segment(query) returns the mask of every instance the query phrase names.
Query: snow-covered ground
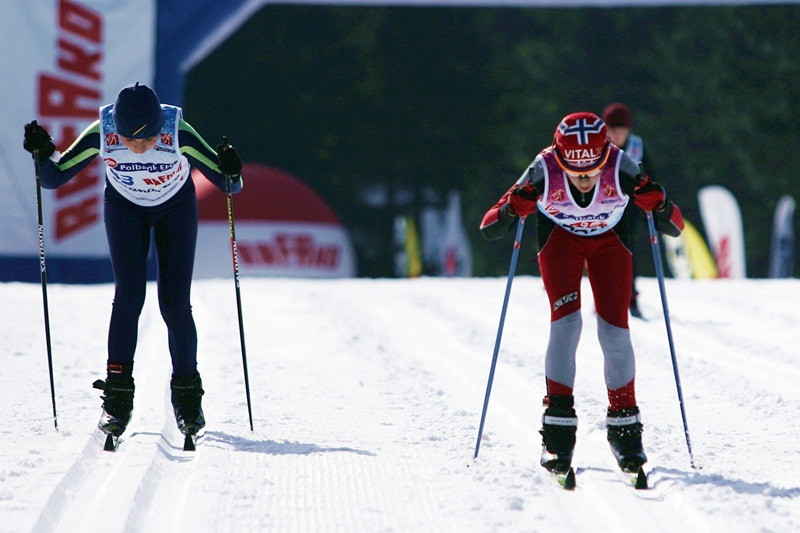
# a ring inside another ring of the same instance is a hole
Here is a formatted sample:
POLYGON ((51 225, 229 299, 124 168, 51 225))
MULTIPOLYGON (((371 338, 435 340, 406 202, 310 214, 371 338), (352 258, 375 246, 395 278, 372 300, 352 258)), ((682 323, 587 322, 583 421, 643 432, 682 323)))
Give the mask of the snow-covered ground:
POLYGON ((165 332, 151 284, 140 324, 134 417, 118 453, 104 452, 96 423, 100 413, 99 393, 90 384, 103 375, 112 286, 48 286, 58 422, 54 430, 39 284, 0 283, 4 313, 0 333, 0 531, 40 531, 608 531, 799 531, 800 519, 800 280, 666 281, 696 471, 690 465, 656 280, 640 279, 641 302, 649 321, 632 320, 632 334, 638 357, 638 396, 644 419, 650 491, 635 491, 620 479, 605 439, 602 366, 588 285, 584 285, 584 334, 579 348, 576 406, 580 420, 575 462, 579 469, 577 491, 560 491, 538 465, 544 351, 550 320, 540 278, 515 279, 478 461, 472 460, 506 279, 337 280, 243 279, 241 283, 254 428, 249 429, 233 280, 196 281, 192 300, 199 332, 199 359, 205 387, 206 436, 195 453, 183 452, 168 402, 169 361, 165 332))

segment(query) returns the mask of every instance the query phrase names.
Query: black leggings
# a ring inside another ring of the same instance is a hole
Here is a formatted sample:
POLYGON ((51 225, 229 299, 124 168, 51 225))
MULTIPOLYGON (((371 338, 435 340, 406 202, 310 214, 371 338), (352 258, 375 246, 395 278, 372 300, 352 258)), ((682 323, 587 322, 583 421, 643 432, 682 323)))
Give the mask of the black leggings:
POLYGON ((107 184, 105 198, 105 223, 115 281, 115 291, 108 336, 108 364, 129 365, 133 363, 138 334, 138 323, 145 299, 147 276, 146 268, 152 229, 154 237, 157 265, 158 300, 161 314, 168 330, 168 340, 174 374, 183 377, 197 373, 197 333, 191 310, 190 295, 198 225, 197 204, 193 186, 189 181, 178 194, 162 206, 142 207, 128 201, 107 184))

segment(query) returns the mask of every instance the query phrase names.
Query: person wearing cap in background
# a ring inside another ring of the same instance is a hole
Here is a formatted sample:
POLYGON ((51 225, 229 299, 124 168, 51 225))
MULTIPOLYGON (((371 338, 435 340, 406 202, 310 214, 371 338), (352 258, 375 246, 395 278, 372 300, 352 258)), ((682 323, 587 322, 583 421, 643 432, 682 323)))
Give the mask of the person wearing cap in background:
POLYGON ((138 321, 145 300, 147 259, 153 230, 158 272, 157 281, 159 308, 168 330, 168 343, 172 363, 171 398, 179 430, 192 436, 206 425, 200 400, 204 392, 197 366, 197 334, 190 303, 190 295, 198 225, 197 203, 190 167, 196 167, 223 192, 237 193, 242 189, 241 162, 237 151, 226 143, 219 145, 216 151, 184 120, 181 107, 161 104, 155 92, 146 85, 137 83, 122 89, 114 103, 99 108, 99 118, 87 127, 62 155, 57 151, 47 131, 34 120, 24 127, 24 148, 37 159, 38 178, 44 188, 53 189, 63 185, 85 168, 99 155, 105 163, 104 219, 115 282, 115 290, 108 335, 107 379, 95 381, 94 386, 103 390, 103 411, 98 426, 106 433, 117 437, 124 432, 131 416, 135 387, 132 373, 138 333, 138 321))
MULTIPOLYGON (((622 103, 615 102, 610 104, 603 110, 602 119, 606 123, 610 142, 621 149, 636 163, 641 163, 647 174, 653 178, 653 174, 648 151, 646 151, 642 138, 631 133, 633 122, 632 112, 629 107, 622 103)), ((638 240, 634 237, 638 235, 637 231, 641 217, 633 216, 631 220, 631 226, 630 230, 632 235, 631 248, 634 260, 634 273, 630 306, 631 315, 638 318, 642 318, 642 314, 638 305, 638 292, 635 285, 635 270, 637 250, 641 248, 637 246, 638 240)))
POLYGON ((652 211, 659 232, 677 237, 683 229, 681 210, 668 199, 663 188, 641 173, 635 161, 609 141, 606 124, 597 116, 588 112, 577 112, 564 117, 555 130, 553 144, 540 152, 518 180, 484 215, 480 228, 486 240, 496 240, 505 235, 519 218, 536 213, 539 269, 549 301, 551 320, 545 359, 546 392, 541 432, 543 439, 541 466, 562 474, 569 470, 576 439, 577 420, 573 391, 576 369, 576 352, 582 329, 581 286, 584 268, 587 272, 596 308, 598 340, 604 356, 605 379, 609 404, 606 415, 608 441, 621 469, 635 473, 647 461, 642 442, 642 426, 634 389, 635 357, 628 325, 628 310, 633 275, 628 228, 628 204, 633 203, 645 211, 652 211))

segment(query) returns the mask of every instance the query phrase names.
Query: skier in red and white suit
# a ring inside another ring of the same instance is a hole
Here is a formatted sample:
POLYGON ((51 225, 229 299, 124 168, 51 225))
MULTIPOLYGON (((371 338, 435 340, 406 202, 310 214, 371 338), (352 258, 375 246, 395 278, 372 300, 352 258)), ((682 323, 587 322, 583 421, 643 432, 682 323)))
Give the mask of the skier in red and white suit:
POLYGON ((574 408, 575 357, 582 328, 581 305, 581 281, 585 268, 592 289, 598 324, 598 338, 605 358, 604 365, 609 404, 607 413, 608 439, 622 470, 635 472, 647 460, 641 442, 642 426, 634 391, 635 357, 628 326, 628 308, 631 298, 633 271, 627 206, 631 199, 644 211, 651 211, 658 231, 674 237, 680 234, 684 224, 679 208, 667 199, 663 188, 642 174, 634 161, 609 141, 605 123, 593 113, 581 112, 567 115, 556 128, 553 144, 541 151, 515 184, 485 214, 481 226, 482 235, 489 240, 499 239, 506 234, 519 218, 536 213, 539 252, 538 263, 550 304, 551 324, 545 364, 547 394, 544 399, 542 467, 563 473, 569 469, 576 438, 577 418, 574 408))

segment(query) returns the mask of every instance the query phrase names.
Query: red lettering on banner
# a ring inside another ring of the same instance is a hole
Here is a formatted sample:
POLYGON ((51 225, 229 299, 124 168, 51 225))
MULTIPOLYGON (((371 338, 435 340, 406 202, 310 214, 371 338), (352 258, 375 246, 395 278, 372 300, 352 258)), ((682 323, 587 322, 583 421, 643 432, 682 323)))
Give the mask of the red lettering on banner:
POLYGON ((39 76, 39 115, 46 117, 61 117, 94 118, 98 117, 98 104, 100 97, 100 91, 78 85, 68 81, 59 79, 46 73, 39 76), (81 101, 91 100, 92 105, 81 106, 81 101))
POLYGON ((100 14, 84 6, 68 0, 62 0, 59 4, 59 27, 65 31, 99 44, 102 40, 103 21, 100 14))
POLYGON ((59 209, 56 214, 56 239, 60 240, 74 234, 83 229, 87 228, 96 222, 99 218, 99 209, 100 201, 97 196, 93 196, 75 204, 59 209))
MULTIPOLYGON (((102 93, 98 83, 102 78, 104 21, 102 15, 74 0, 57 0, 58 37, 55 43, 58 53, 55 72, 41 72, 38 77, 38 114, 42 122, 54 124, 52 128, 48 127, 60 152, 66 150, 89 120, 97 119, 102 93)), ((98 158, 55 192, 55 240, 60 241, 75 235, 92 227, 100 219, 102 167, 98 158)))
POLYGON ((59 56, 58 65, 65 70, 98 81, 102 78, 98 68, 98 64, 102 58, 102 54, 98 52, 89 52, 75 44, 65 39, 59 39, 58 44, 61 51, 66 53, 59 56))
POLYGON ((252 248, 248 246, 240 246, 237 242, 237 246, 236 250, 241 263, 246 264, 253 264, 255 260, 252 253, 252 248))
POLYGON ((266 243, 261 243, 253 248, 254 252, 251 256, 252 260, 249 262, 252 264, 262 263, 270 265, 278 265, 286 263, 286 255, 276 248, 273 252, 273 246, 266 243))
POLYGON ((272 241, 246 242, 237 243, 238 250, 243 264, 255 267, 295 267, 299 269, 318 269, 331 270, 336 269, 339 265, 341 254, 341 247, 336 244, 319 245, 311 234, 295 234, 281 233, 276 235, 272 241))

